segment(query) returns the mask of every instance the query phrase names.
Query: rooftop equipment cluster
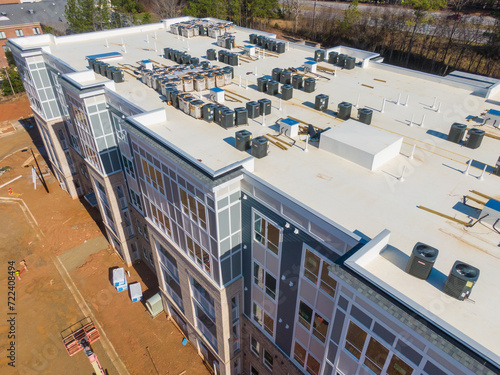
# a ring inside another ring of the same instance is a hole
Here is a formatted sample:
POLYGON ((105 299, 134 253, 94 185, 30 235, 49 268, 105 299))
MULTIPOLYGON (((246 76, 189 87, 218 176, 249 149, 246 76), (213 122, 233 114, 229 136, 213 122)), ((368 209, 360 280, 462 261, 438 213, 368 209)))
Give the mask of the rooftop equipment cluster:
POLYGON ((228 49, 232 50, 235 46, 235 36, 229 33, 227 33, 217 37, 217 46, 228 49))
POLYGON ((189 54, 183 51, 176 50, 171 48, 164 48, 164 57, 165 59, 173 61, 180 64, 191 64, 195 65, 200 63, 200 59, 196 57, 193 57, 189 54))
MULTIPOLYGON (((356 62, 356 58, 352 57, 345 54, 340 54, 336 51, 328 52, 328 63, 344 68, 348 70, 354 69, 356 62)), ((322 49, 317 49, 314 54, 314 62, 321 62, 326 61, 326 51, 322 49)))
POLYGON ((448 141, 453 142, 459 144, 463 141, 465 136, 464 146, 473 149, 479 148, 485 135, 485 131, 480 129, 474 128, 470 128, 467 132, 467 127, 465 124, 457 123, 453 123, 450 129, 447 139, 448 141))
POLYGON ((88 60, 89 68, 96 73, 108 78, 108 79, 112 80, 117 83, 124 82, 124 73, 122 69, 113 66, 102 61, 97 59, 89 58, 88 60))
POLYGON ((249 40, 251 44, 255 44, 269 51, 276 52, 280 54, 285 52, 286 48, 286 42, 278 42, 276 39, 267 37, 262 35, 250 34, 249 36, 249 40))
POLYGON ((224 50, 219 50, 218 52, 214 49, 208 49, 207 52, 207 60, 214 61, 218 60, 220 62, 227 64, 231 66, 238 66, 239 64, 239 55, 234 53, 229 52, 224 50))
POLYGON ((230 23, 226 23, 218 22, 220 23, 213 22, 206 20, 194 20, 172 24, 170 27, 171 32, 176 35, 180 35, 187 38, 198 36, 208 36, 212 38, 216 38, 229 32, 234 28, 234 24, 230 23))

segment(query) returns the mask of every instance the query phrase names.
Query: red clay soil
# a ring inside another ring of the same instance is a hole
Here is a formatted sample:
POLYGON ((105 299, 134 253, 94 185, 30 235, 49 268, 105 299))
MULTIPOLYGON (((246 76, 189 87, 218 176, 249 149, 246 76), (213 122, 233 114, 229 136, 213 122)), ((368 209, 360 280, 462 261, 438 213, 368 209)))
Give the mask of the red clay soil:
POLYGON ((14 99, 10 99, 1 104, 0 105, 0 123, 6 121, 12 120, 16 120, 27 117, 32 116, 32 113, 27 95, 23 94, 14 99))

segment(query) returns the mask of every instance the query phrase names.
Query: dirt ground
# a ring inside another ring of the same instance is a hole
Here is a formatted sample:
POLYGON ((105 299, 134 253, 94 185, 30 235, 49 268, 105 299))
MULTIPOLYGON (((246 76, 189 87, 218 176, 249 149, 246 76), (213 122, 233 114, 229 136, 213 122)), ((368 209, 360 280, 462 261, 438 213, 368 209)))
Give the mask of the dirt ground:
MULTIPOLYGON (((127 292, 117 293, 110 281, 111 269, 124 266, 115 252, 111 250, 100 229, 89 213, 90 208, 71 198, 61 189, 35 145, 40 145, 40 139, 35 127, 29 129, 29 123, 15 123, 27 102, 24 98, 15 104, 9 103, 13 118, 5 118, 4 104, 0 104, 0 113, 6 121, 13 121, 15 130, 0 135, 0 187, 0 204, 0 295, 3 301, 0 305, 0 316, 4 320, 15 317, 15 339, 9 339, 9 325, 0 324, 0 374, 92 374, 92 368, 82 351, 71 358, 66 352, 60 336, 61 331, 89 314, 100 327, 101 339, 91 346, 108 374, 181 374, 208 374, 194 346, 180 344, 183 337, 164 313, 152 320, 142 302, 132 303, 127 292), (14 261, 16 269, 21 270, 19 262, 25 259, 29 268, 15 282, 15 303, 8 305, 8 261, 14 261), (33 149, 46 180, 49 193, 40 184, 34 190, 31 178, 31 167, 34 163, 29 148, 33 149), (6 353, 11 352, 11 340, 15 341, 15 367, 11 367, 6 353)), ((141 263, 125 269, 130 272, 129 282, 140 282, 146 299, 158 291, 157 278, 141 263)))

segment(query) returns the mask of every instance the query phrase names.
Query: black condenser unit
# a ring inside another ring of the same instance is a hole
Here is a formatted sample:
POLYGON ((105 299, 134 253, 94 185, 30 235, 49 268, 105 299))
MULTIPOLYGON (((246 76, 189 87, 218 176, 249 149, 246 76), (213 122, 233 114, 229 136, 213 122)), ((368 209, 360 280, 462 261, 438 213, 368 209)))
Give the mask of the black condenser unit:
POLYGON ((293 75, 292 80, 292 85, 294 89, 301 89, 303 85, 303 76, 299 74, 295 74, 297 75, 293 75))
POLYGON ((246 103, 246 107, 248 111, 248 116, 251 120, 260 116, 260 103, 253 101, 251 101, 246 103))
POLYGON ((260 105, 260 114, 270 115, 271 113, 271 101, 268 99, 264 99, 266 98, 258 100, 258 101, 260 105))
POLYGON ((453 123, 450 129, 447 139, 448 141, 453 142, 458 144, 463 140, 467 127, 465 124, 455 123, 453 123))
POLYGON ((234 127, 235 123, 235 113, 232 109, 226 109, 221 112, 221 126, 226 129, 233 127, 234 127))
POLYGON ((325 57, 325 50, 319 49, 317 50, 316 50, 314 55, 314 59, 316 62, 320 62, 324 61, 325 57))
POLYGON ((347 102, 340 102, 338 106, 338 110, 337 117, 343 120, 345 120, 349 119, 351 114, 352 104, 347 102))
POLYGON ((284 42, 278 42, 276 45, 276 52, 280 54, 285 52, 286 46, 284 42))
POLYGON ((267 83, 267 94, 270 95, 274 96, 278 94, 279 88, 279 82, 277 81, 272 80, 267 83))
POLYGON ((283 70, 280 77, 280 83, 283 84, 291 84, 292 78, 292 72, 288 70, 283 70))
POLYGON ((281 88, 281 99, 284 100, 290 100, 293 96, 293 86, 289 84, 283 84, 281 88))
POLYGON ((316 96, 315 101, 315 109, 323 112, 327 110, 328 108, 328 106, 329 96, 324 94, 320 94, 316 96))
POLYGON ((366 108, 362 108, 358 110, 358 117, 359 121, 368 125, 370 125, 372 120, 373 112, 373 110, 366 108))
POLYGON ((481 144, 483 138, 485 134, 485 131, 480 129, 474 128, 472 128, 468 130, 466 138, 464 145, 469 148, 473 149, 477 149, 481 144))
POLYGON ((268 144, 268 139, 262 136, 261 136, 254 138, 252 141, 252 147, 251 154, 256 158, 262 158, 266 156, 267 156, 269 143, 268 144))
POLYGON ((280 81, 281 73, 284 70, 280 68, 274 68, 272 71, 272 80, 276 81, 280 81))
POLYGON ((235 126, 248 124, 248 112, 246 108, 244 107, 239 107, 234 109, 235 115, 235 126))
POLYGON ((332 64, 336 64, 338 60, 338 57, 339 53, 334 51, 333 51, 329 53, 328 58, 328 62, 332 64))
POLYGON ((433 268, 433 266, 437 258, 439 251, 435 248, 420 242, 418 242, 414 247, 411 255, 406 267, 405 271, 410 274, 418 278, 425 280, 428 278, 433 268))
POLYGON ((257 78, 257 88, 259 92, 266 92, 267 88, 268 79, 264 77, 261 77, 257 78))
POLYGON ((245 151, 251 147, 252 135, 252 133, 247 130, 240 130, 235 133, 235 148, 241 151, 245 151))
POLYGON ((314 78, 306 78, 304 81, 304 91, 308 93, 314 92, 315 91, 316 81, 314 78))
POLYGON ((339 54, 337 62, 337 65, 341 67, 344 67, 347 56, 348 55, 343 54, 339 54))
POLYGON ((214 120, 215 111, 216 105, 212 103, 207 103, 209 104, 205 104, 202 108, 202 116, 205 121, 209 122, 213 122, 214 120))
POLYGON ((469 297, 472 289, 479 277, 480 271, 475 267, 460 261, 456 261, 453 266, 445 283, 443 288, 443 292, 461 301, 469 297))

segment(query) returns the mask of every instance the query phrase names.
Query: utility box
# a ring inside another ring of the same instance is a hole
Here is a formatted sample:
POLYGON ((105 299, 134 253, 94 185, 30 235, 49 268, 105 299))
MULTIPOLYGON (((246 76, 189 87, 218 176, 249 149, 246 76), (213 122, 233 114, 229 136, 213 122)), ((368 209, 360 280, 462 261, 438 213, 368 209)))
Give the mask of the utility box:
POLYGON ((225 94, 224 90, 218 87, 217 87, 210 89, 210 99, 215 102, 218 103, 224 103, 224 100, 225 94))
POLYGON ((129 292, 132 302, 136 302, 141 301, 143 296, 142 291, 141 284, 138 282, 137 282, 129 285, 129 292))
POLYGON ((246 103, 246 108, 248 111, 248 116, 251 120, 260 116, 260 103, 253 101, 251 101, 246 103))
POLYGON ((241 151, 245 151, 249 149, 251 147, 252 137, 252 133, 247 130, 240 130, 235 133, 235 148, 241 151))
POLYGON ((282 133, 286 135, 291 138, 296 137, 299 135, 299 122, 295 120, 289 118, 285 118, 285 119, 280 120, 280 133, 282 133))
POLYGON ((262 136, 261 136, 254 138, 252 141, 252 148, 251 152, 254 157, 259 159, 264 157, 267 156, 268 152, 269 142, 268 144, 268 139, 262 136))
POLYGON ((308 61, 304 63, 303 68, 304 68, 304 72, 308 73, 306 72, 316 73, 317 69, 317 64, 316 62, 308 61))
POLYGON ((141 60, 140 63, 143 69, 152 70, 153 68, 153 62, 152 62, 149 60, 141 60))
POLYGON ((116 287, 117 287, 126 283, 126 279, 125 272, 124 268, 116 268, 118 269, 114 269, 112 275, 113 286, 116 287))
POLYGON ((493 127, 500 128, 500 111, 491 109, 492 110, 487 111, 483 124, 488 125, 492 125, 493 127))
POLYGON ((256 50, 255 46, 250 45, 246 45, 244 48, 245 54, 251 57, 255 56, 255 52, 256 50))

